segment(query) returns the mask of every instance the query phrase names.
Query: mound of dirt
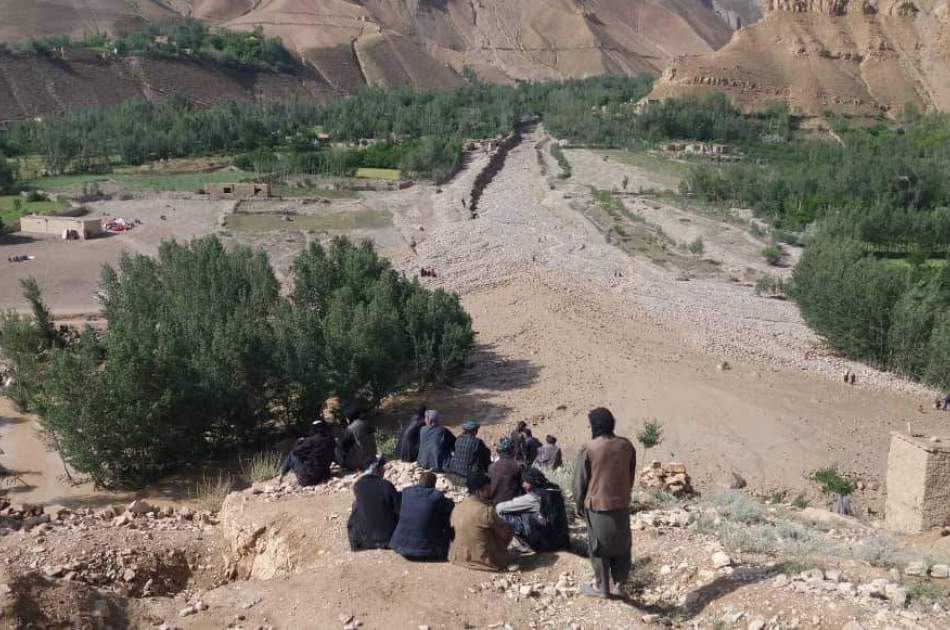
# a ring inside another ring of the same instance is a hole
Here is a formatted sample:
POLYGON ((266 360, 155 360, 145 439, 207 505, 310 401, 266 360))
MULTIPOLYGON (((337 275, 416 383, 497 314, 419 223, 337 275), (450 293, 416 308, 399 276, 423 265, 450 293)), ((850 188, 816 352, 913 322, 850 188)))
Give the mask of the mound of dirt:
POLYGON ((950 110, 950 7, 946 0, 771 0, 764 20, 736 32, 729 44, 714 53, 679 57, 664 73, 648 99, 659 99, 721 90, 744 108, 753 109, 787 101, 794 112, 815 116, 829 110, 859 117, 873 117, 883 112, 895 117, 908 103, 923 109, 950 110))

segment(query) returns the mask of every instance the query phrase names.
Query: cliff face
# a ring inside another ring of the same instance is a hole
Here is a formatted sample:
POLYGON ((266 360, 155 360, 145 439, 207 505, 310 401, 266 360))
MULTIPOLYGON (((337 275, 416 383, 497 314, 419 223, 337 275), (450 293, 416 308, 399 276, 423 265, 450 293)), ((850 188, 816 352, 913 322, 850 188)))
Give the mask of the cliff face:
POLYGON ((763 21, 736 32, 728 45, 713 53, 678 57, 658 81, 650 98, 662 98, 720 90, 745 108, 756 108, 787 100, 794 111, 813 116, 829 110, 856 116, 897 115, 908 102, 922 109, 950 110, 950 13, 947 0, 926 1, 892 0, 769 0, 763 21))

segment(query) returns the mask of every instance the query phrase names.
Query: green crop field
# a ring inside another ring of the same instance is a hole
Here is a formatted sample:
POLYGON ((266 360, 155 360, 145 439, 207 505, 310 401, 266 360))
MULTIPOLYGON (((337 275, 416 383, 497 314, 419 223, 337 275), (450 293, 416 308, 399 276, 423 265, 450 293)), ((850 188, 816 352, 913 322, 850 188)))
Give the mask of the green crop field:
POLYGON ((68 204, 63 201, 43 201, 29 202, 17 195, 0 196, 0 216, 4 224, 8 226, 21 217, 28 214, 50 214, 65 209, 68 204), (22 204, 19 212, 15 206, 15 200, 20 199, 22 204))
POLYGON ((205 183, 238 182, 256 179, 257 173, 239 170, 228 170, 209 173, 192 172, 188 173, 167 173, 117 172, 106 174, 90 174, 58 176, 39 178, 26 182, 27 186, 53 192, 80 191, 84 185, 97 183, 104 188, 109 183, 129 192, 158 191, 197 192, 205 183))
POLYGON ((285 221, 282 215, 274 214, 231 214, 226 218, 225 228, 240 233, 248 233, 287 230, 308 230, 347 231, 357 229, 380 229, 392 226, 391 215, 388 211, 370 210, 353 211, 300 215, 293 215, 291 221, 285 221))
POLYGON ((373 179, 380 179, 394 181, 398 180, 400 177, 400 171, 396 169, 374 168, 358 168, 356 172, 356 178, 373 179))

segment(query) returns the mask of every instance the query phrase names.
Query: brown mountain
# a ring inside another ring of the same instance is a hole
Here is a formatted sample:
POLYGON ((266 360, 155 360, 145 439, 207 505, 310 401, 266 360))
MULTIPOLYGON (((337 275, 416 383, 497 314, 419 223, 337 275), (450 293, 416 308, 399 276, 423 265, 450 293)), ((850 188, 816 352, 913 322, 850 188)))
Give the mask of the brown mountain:
POLYGON ((950 2, 946 0, 770 0, 764 20, 736 32, 728 45, 713 53, 678 57, 664 73, 649 98, 661 98, 719 90, 726 92, 734 101, 750 109, 788 100, 794 111, 816 116, 827 110, 863 117, 884 113, 894 116, 909 102, 923 109, 950 110, 950 2))

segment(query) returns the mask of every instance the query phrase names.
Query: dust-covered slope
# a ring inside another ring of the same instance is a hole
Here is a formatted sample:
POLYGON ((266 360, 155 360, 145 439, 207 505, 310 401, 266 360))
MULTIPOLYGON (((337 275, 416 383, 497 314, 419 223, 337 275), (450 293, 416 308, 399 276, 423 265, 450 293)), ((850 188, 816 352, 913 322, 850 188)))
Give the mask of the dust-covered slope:
POLYGON ((859 116, 871 116, 884 112, 895 116, 909 102, 921 108, 950 110, 950 6, 946 0, 772 0, 766 18, 753 26, 736 32, 729 44, 713 54, 685 56, 676 60, 657 83, 651 99, 716 90, 725 91, 734 101, 751 108, 787 100, 795 111, 816 115, 828 110, 859 116))
MULTIPOLYGON (((409 83, 428 87, 453 85, 467 66, 489 80, 538 79, 587 76, 604 73, 659 72, 674 55, 709 52, 728 42, 731 29, 703 0, 590 0, 582 3, 574 0, 521 0, 515 3, 498 0, 366 0, 360 3, 336 0, 313 3, 300 0, 262 0, 255 8, 226 22, 227 27, 245 29, 261 25, 268 34, 281 36, 286 45, 319 70, 330 83, 345 91, 366 82, 390 85, 409 83)), ((196 10, 222 9, 222 0, 206 0, 196 5, 196 10)))
POLYGON ((126 0, 0 0, 0 41, 13 41, 57 35, 81 36, 102 31, 111 31, 118 26, 129 26, 146 21, 162 21, 175 18, 179 16, 170 3, 159 0, 137 0, 133 2, 126 0))

